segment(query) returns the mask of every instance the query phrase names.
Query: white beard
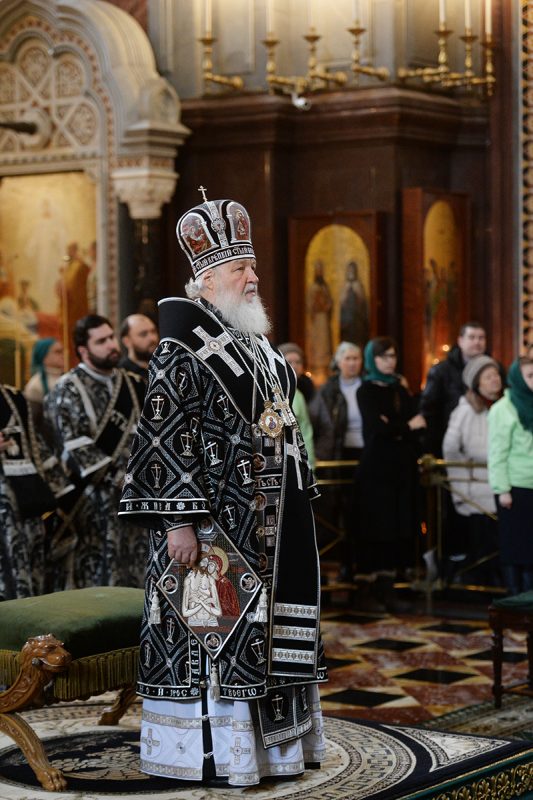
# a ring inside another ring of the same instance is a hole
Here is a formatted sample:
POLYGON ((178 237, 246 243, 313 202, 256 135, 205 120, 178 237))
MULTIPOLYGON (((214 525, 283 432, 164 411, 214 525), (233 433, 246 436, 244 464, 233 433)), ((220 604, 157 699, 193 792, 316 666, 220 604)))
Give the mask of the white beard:
POLYGON ((218 287, 214 303, 220 311, 228 325, 244 333, 250 334, 265 335, 271 330, 271 323, 260 297, 256 294, 250 302, 242 295, 236 302, 235 295, 231 292, 218 287))

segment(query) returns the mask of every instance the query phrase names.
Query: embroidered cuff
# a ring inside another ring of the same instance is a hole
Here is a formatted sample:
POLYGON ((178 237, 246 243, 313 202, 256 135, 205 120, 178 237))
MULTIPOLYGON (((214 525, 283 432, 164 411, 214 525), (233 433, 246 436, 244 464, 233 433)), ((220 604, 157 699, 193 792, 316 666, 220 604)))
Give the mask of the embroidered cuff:
POLYGON ((144 499, 138 498, 129 498, 126 496, 119 502, 119 515, 147 514, 165 516, 174 515, 178 516, 179 523, 184 515, 191 515, 200 516, 209 512, 209 505, 207 499, 203 498, 168 499, 166 498, 159 499, 149 498, 144 499))

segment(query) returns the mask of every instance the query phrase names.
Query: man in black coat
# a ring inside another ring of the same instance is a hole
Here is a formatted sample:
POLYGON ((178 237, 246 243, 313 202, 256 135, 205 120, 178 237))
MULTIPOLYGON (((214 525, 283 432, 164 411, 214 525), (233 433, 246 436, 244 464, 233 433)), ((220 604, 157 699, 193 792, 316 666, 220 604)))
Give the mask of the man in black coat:
MULTIPOLYGON (((426 420, 427 424, 426 434, 422 441, 423 450, 442 459, 442 444, 450 416, 466 389, 463 383, 462 374, 465 364, 474 357, 486 353, 486 332, 482 324, 476 321, 469 321, 461 326, 456 344, 452 347, 447 358, 433 366, 428 373, 425 387, 421 395, 419 410, 426 420)), ((442 524, 444 536, 443 548, 451 561, 445 569, 450 580, 455 569, 463 563, 465 556, 465 534, 463 528, 463 518, 456 513, 449 494, 445 492, 442 524)), ((505 370, 499 365, 502 381, 505 385, 505 370)))

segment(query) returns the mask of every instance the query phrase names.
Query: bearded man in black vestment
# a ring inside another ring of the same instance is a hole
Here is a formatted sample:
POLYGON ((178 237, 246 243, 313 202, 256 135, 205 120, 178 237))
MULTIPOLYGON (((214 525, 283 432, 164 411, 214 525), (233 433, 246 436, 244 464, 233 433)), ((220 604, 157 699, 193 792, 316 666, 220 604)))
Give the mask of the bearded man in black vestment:
POLYGON ((290 405, 296 382, 294 371, 265 338, 270 324, 258 294, 258 282, 248 214, 242 205, 232 200, 209 201, 205 201, 184 214, 177 224, 178 240, 193 267, 194 277, 186 287, 189 299, 170 298, 160 301, 160 343, 151 361, 147 395, 124 484, 120 513, 149 528, 149 551, 138 690, 144 698, 140 766, 147 773, 206 782, 221 778, 236 786, 253 785, 266 776, 302 774, 306 766, 319 764, 325 754, 317 683, 326 680, 319 627, 319 569, 311 501, 317 492, 300 431, 290 405))

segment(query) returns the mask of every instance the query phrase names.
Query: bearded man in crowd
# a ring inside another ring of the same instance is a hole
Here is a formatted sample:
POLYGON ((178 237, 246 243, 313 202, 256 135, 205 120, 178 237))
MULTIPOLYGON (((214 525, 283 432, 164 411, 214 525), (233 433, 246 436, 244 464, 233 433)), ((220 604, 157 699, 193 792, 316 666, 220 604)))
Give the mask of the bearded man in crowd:
POLYGON ((141 378, 118 367, 120 356, 119 344, 111 324, 105 317, 91 314, 77 321, 74 331, 74 344, 80 363, 63 376, 45 399, 45 417, 54 434, 57 449, 68 475, 76 485, 76 491, 68 494, 68 501, 50 523, 49 571, 52 576, 51 589, 79 588, 96 585, 121 585, 142 586, 144 571, 145 537, 140 529, 134 530, 118 519, 118 506, 123 478, 144 397, 145 385, 141 378))
POLYGON ((144 697, 140 766, 146 773, 206 782, 223 779, 236 786, 256 785, 262 777, 301 774, 306 766, 319 764, 324 754, 318 686, 326 678, 319 629, 319 567, 310 499, 317 495, 303 440, 290 406, 296 379, 284 358, 265 338, 270 325, 260 298, 248 215, 243 206, 232 200, 207 201, 203 188, 204 202, 185 213, 177 223, 177 237, 195 273, 186 288, 188 299, 170 298, 160 301, 160 343, 152 358, 147 395, 125 482, 120 514, 150 528, 145 611, 142 627, 138 692, 144 697), (221 602, 221 577, 233 585, 234 603, 221 602), (217 561, 219 579, 210 582, 209 564, 217 561), (155 738, 160 744, 156 750, 149 745, 155 738))

